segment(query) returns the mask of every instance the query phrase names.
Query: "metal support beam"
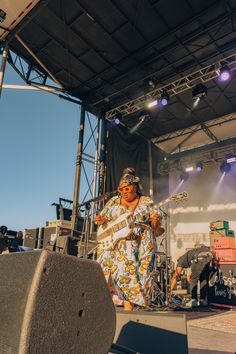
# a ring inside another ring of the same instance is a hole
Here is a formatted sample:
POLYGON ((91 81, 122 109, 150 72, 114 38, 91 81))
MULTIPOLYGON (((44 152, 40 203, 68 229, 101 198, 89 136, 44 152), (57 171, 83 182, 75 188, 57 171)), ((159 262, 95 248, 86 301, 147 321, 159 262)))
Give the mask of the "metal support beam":
MULTIPOLYGON (((177 138, 178 137, 188 135, 199 131, 203 129, 201 124, 198 124, 193 126, 178 130, 161 136, 156 138, 153 138, 152 141, 155 144, 160 144, 166 141, 177 138)), ((209 128, 216 127, 214 126, 222 125, 229 122, 234 121, 236 120, 236 113, 232 113, 232 114, 225 115, 208 121, 204 123, 205 126, 209 128)))
POLYGON ((78 145, 76 163, 75 179, 74 184, 73 206, 72 215, 72 220, 71 218, 72 224, 72 230, 77 230, 78 212, 79 214, 78 208, 79 200, 80 186, 80 182, 82 163, 82 156, 83 148, 84 134, 85 114, 85 108, 83 104, 81 107, 80 123, 80 127, 78 145))
MULTIPOLYGON (((96 140, 95 154, 94 161, 94 168, 93 181, 93 185, 92 198, 94 198, 96 197, 97 189, 97 182, 98 170, 99 152, 100 133, 100 123, 101 117, 99 114, 98 119, 97 127, 96 140)), ((94 224, 93 224, 95 208, 94 205, 94 203, 92 203, 91 208, 91 218, 90 231, 92 234, 93 230, 94 224)))
POLYGON ((202 123, 201 125, 202 129, 208 137, 212 140, 216 142, 218 142, 218 139, 206 125, 202 123))
POLYGON ((236 143, 236 138, 234 137, 235 138, 231 138, 220 141, 210 144, 202 146, 189 150, 187 150, 177 153, 171 155, 168 160, 172 160, 175 161, 179 159, 190 155, 194 153, 195 154, 202 153, 216 149, 230 145, 235 145, 236 143))
POLYGON ((153 197, 153 173, 152 156, 152 144, 151 140, 148 140, 148 152, 149 168, 149 194, 152 199, 153 197))
POLYGON ((106 159, 106 154, 107 128, 107 120, 106 120, 103 115, 102 120, 101 133, 100 152, 99 174, 99 180, 98 195, 101 195, 105 193, 105 179, 106 159))
POLYGON ((3 49, 2 60, 0 71, 0 99, 1 97, 2 90, 3 86, 3 83, 5 71, 7 59, 8 51, 8 46, 7 46, 3 49))
POLYGON ((232 70, 236 70, 236 53, 235 53, 227 57, 217 61, 190 74, 180 78, 172 82, 161 87, 155 89, 135 99, 128 102, 117 107, 112 109, 106 113, 106 119, 112 120, 115 114, 120 113, 124 116, 131 114, 145 108, 147 105, 147 103, 160 97, 163 90, 166 90, 170 96, 176 95, 186 91, 192 88, 199 83, 204 83, 218 77, 222 61, 227 62, 228 67, 232 70))
POLYGON ((182 145, 192 137, 196 132, 193 132, 191 133, 180 142, 182 143, 180 143, 172 149, 169 153, 170 154, 172 154, 175 150, 176 152, 176 150, 178 147, 180 151, 182 145))
POLYGON ((59 85, 59 87, 62 87, 61 83, 57 80, 57 79, 48 69, 42 62, 34 53, 21 38, 19 35, 15 35, 16 38, 22 45, 31 55, 37 62, 47 73, 50 76, 53 81, 59 85))

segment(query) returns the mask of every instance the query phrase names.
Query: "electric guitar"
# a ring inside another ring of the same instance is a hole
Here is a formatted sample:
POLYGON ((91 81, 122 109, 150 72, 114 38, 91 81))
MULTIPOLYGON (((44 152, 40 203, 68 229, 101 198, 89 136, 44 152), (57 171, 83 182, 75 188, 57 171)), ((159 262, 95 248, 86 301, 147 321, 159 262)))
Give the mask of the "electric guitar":
MULTIPOLYGON (((128 211, 121 215, 113 221, 105 223, 99 226, 97 232, 97 240, 101 249, 104 250, 108 250, 114 247, 119 240, 127 238, 132 232, 134 226, 135 228, 135 224, 133 221, 133 212, 128 211)), ((171 196, 157 204, 153 205, 150 205, 150 211, 162 206, 170 202, 170 201, 181 202, 188 200, 188 192, 183 192, 181 193, 175 194, 171 196)))

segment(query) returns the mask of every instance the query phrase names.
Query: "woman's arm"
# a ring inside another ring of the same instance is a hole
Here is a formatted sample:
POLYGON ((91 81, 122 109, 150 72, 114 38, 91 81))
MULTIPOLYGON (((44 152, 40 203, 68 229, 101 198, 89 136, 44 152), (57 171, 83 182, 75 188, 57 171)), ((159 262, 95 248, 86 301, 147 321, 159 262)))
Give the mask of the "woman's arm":
POLYGON ((106 204, 102 210, 99 214, 95 216, 94 220, 95 224, 100 225, 101 225, 111 220, 112 218, 112 216, 111 211, 114 204, 118 203, 118 197, 114 196, 116 197, 111 198, 106 204))
POLYGON ((162 235, 165 231, 163 227, 161 226, 162 220, 160 217, 159 213, 156 211, 152 212, 150 212, 150 216, 149 217, 151 226, 153 230, 155 238, 156 237, 158 237, 162 235))

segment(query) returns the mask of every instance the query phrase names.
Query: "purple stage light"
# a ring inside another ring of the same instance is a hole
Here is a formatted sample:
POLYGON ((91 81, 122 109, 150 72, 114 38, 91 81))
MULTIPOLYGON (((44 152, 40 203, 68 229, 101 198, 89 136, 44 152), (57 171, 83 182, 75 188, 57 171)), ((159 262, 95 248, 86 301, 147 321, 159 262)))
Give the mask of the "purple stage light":
POLYGON ((224 63, 223 65, 222 63, 222 66, 220 70, 220 79, 223 81, 227 81, 230 77, 230 70, 228 66, 224 63))
POLYGON ((166 106, 168 102, 166 98, 162 98, 161 101, 162 106, 166 106))
POLYGON ((223 81, 227 81, 230 77, 230 75, 228 71, 223 71, 220 76, 223 81))
POLYGON ((170 98, 170 97, 167 91, 165 90, 162 91, 162 92, 160 101, 162 106, 166 106, 167 105, 170 98))
POLYGON ((198 172, 202 171, 203 167, 203 166, 202 162, 197 162, 196 167, 197 172, 198 172))

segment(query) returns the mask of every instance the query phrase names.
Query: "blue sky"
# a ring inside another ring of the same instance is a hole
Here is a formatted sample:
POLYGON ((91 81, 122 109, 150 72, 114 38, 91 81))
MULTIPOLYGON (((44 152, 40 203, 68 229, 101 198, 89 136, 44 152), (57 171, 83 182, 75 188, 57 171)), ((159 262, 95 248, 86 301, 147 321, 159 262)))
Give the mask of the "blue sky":
MULTIPOLYGON (((1 200, 0 207, 0 225, 6 225, 9 229, 18 231, 30 227, 45 226, 45 221, 56 219, 55 207, 50 205, 54 202, 58 202, 59 197, 73 200, 74 181, 80 114, 80 106, 70 102, 63 100, 52 94, 36 91, 3 89, 0 101, 0 150, 1 172, 0 195, 1 200)), ((7 66, 4 80, 4 84, 22 84, 21 79, 11 67, 7 66)))

